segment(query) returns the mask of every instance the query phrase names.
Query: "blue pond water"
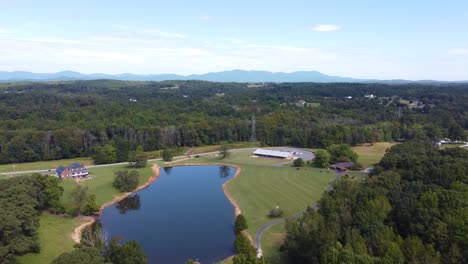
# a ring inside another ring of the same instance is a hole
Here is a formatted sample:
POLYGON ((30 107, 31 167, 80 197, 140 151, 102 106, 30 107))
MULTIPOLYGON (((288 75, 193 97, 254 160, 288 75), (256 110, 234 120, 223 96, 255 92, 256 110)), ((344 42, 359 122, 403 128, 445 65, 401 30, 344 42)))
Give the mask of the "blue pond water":
POLYGON ((222 166, 184 166, 161 169, 160 177, 147 188, 136 193, 119 203, 104 209, 100 219, 104 230, 112 237, 122 237, 124 241, 137 240, 142 246, 148 257, 148 263, 172 264, 183 263, 188 259, 198 260, 204 263, 212 263, 234 254, 233 242, 234 238, 233 228, 235 219, 233 206, 225 196, 221 188, 222 184, 232 177, 235 172, 234 168, 222 166))

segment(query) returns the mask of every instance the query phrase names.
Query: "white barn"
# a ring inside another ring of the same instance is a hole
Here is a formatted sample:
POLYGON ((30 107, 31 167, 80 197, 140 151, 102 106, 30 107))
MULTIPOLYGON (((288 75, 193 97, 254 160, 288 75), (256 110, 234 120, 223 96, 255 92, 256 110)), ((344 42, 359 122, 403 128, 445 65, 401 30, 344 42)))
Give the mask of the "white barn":
POLYGON ((272 150, 260 149, 256 149, 253 154, 253 155, 261 157, 275 158, 286 159, 292 159, 293 157, 291 152, 286 151, 272 150))

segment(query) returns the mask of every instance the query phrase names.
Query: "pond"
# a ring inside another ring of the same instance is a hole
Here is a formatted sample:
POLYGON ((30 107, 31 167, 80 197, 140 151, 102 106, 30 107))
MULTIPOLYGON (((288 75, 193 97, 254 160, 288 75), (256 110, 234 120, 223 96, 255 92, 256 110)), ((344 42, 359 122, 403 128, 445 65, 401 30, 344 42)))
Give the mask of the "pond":
POLYGON ((234 213, 234 208, 223 192, 222 185, 234 175, 236 169, 226 166, 181 166, 161 168, 160 177, 147 188, 137 192, 126 199, 103 210, 100 220, 104 230, 111 237, 119 237, 124 241, 137 240, 142 246, 148 257, 148 263, 172 264, 183 263, 189 259, 199 260, 203 263, 213 263, 234 254, 233 242, 235 238, 233 230, 235 218, 234 213))

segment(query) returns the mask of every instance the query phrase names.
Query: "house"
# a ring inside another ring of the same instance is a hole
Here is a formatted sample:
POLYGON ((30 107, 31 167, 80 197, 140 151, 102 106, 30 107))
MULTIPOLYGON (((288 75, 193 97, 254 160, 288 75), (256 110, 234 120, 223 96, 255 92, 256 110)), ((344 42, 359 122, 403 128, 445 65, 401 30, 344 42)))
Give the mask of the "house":
POLYGON ((372 94, 368 94, 364 96, 365 98, 372 99, 376 97, 376 96, 372 94))
POLYGON ((296 103, 296 105, 301 107, 305 106, 306 102, 305 100, 298 100, 296 103))
POLYGON ((256 149, 253 154, 254 156, 261 157, 273 158, 288 159, 292 159, 293 157, 291 152, 286 151, 272 150, 260 149, 256 149))
POLYGON ((74 163, 66 167, 62 166, 59 166, 56 170, 55 169, 56 175, 59 179, 68 178, 85 178, 89 176, 88 169, 82 164, 78 163, 74 163))
POLYGON ((345 170, 353 168, 354 164, 353 162, 340 162, 342 163, 337 163, 330 166, 330 168, 334 169, 338 171, 347 171, 345 170))

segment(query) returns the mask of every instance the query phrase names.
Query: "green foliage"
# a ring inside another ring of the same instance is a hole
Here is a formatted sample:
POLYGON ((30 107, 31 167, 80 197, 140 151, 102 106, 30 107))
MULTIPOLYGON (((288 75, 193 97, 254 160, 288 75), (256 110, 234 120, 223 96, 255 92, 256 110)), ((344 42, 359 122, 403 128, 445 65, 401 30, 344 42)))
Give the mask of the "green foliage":
POLYGON ((344 143, 353 145, 367 142, 424 139, 436 140, 446 137, 453 139, 467 139, 467 109, 468 93, 467 84, 410 85, 360 84, 270 83, 260 88, 248 88, 244 83, 223 83, 192 81, 130 82, 106 80, 89 81, 1 84, 0 115, 4 121, 0 124, 1 136, 0 163, 21 162, 95 156, 97 163, 126 160, 130 151, 141 145, 147 152, 169 148, 216 144, 220 142, 234 142, 247 141, 251 138, 250 118, 254 110, 256 118, 256 135, 260 143, 266 146, 290 145, 300 147, 323 148, 332 144, 344 143), (425 107, 411 109, 397 102, 399 98, 420 101, 425 107), (298 107, 289 103, 297 101, 299 97, 321 107, 298 107), (362 96, 367 93, 378 95, 378 100, 368 100, 362 96), (127 98, 139 98, 137 103, 129 102, 127 98), (224 97, 212 97, 217 93, 227 93, 224 97), (181 96, 182 92, 190 97, 189 101, 181 96), (346 100, 345 96, 352 96, 353 100, 346 100), (105 145, 113 145, 115 152, 105 145), (176 86, 180 89, 164 89, 176 86))
POLYGON ((330 161, 331 163, 346 162, 350 161, 355 162, 357 162, 358 156, 351 148, 349 144, 333 144, 329 146, 325 149, 330 153, 331 156, 330 161))
POLYGON ((117 153, 116 148, 112 145, 108 144, 102 147, 98 146, 94 148, 94 150, 93 159, 95 164, 104 164, 115 163, 117 160, 117 153))
POLYGON ((327 168, 330 166, 331 154, 326 150, 322 150, 322 149, 315 152, 314 166, 321 168, 327 168))
POLYGON ((96 202, 96 195, 94 194, 92 194, 87 197, 87 199, 86 203, 84 206, 82 210, 82 214, 87 215, 92 215, 97 213, 98 212, 99 212, 100 207, 96 202))
POLYGON ((280 206, 277 206, 271 210, 269 214, 269 217, 275 218, 280 217, 283 215, 283 211, 278 207, 280 206))
POLYGON ((172 161, 173 157, 172 151, 171 151, 168 149, 164 149, 163 152, 162 157, 163 155, 163 160, 167 162, 168 162, 172 161))
POLYGON ((87 200, 88 192, 88 186, 78 185, 77 186, 69 195, 69 197, 71 201, 71 210, 73 211, 69 212, 73 215, 77 215, 81 213, 83 208, 84 207, 87 200))
POLYGON ((227 158, 230 154, 229 149, 230 151, 230 145, 225 142, 223 142, 220 147, 219 154, 221 158, 222 159, 223 159, 227 158))
POLYGON ((119 171, 115 172, 115 179, 113 183, 113 186, 119 190, 123 192, 128 192, 132 191, 137 188, 139 181, 139 175, 138 171, 134 170, 125 170, 123 171, 119 171))
POLYGON ((101 255, 100 251, 96 248, 88 247, 82 247, 75 250, 69 253, 64 253, 52 261, 52 264, 103 264, 105 263, 104 259, 101 255))
POLYGON ((285 254, 292 263, 314 263, 320 261, 324 263, 464 263, 467 259, 468 232, 462 223, 466 223, 468 207, 468 174, 466 170, 460 170, 459 166, 468 167, 468 151, 463 149, 451 150, 436 150, 429 144, 418 142, 407 142, 392 147, 386 154, 368 180, 364 182, 352 180, 346 177, 340 180, 329 193, 325 193, 318 204, 318 210, 311 210, 298 220, 287 221, 287 236, 284 244, 285 254))
POLYGON ((138 146, 137 150, 129 152, 128 159, 132 167, 137 168, 142 168, 146 167, 148 159, 148 154, 146 154, 143 150, 142 146, 138 146))
POLYGON ((296 167, 303 167, 305 164, 303 159, 302 158, 298 158, 293 161, 293 166, 296 167))
POLYGON ((236 235, 239 235, 242 231, 247 229, 248 227, 247 222, 245 218, 242 214, 238 214, 235 221, 235 225, 234 230, 236 235))
POLYGON ((63 190, 58 187, 56 179, 35 174, 30 176, 20 176, 13 178, 0 181, 0 263, 9 263, 13 262, 14 256, 21 255, 31 252, 38 252, 40 248, 37 230, 39 226, 38 210, 48 209, 56 211, 60 211, 62 207, 58 200, 63 190))
POLYGON ((126 264, 130 263, 137 264, 147 264, 147 259, 146 255, 143 251, 140 244, 137 241, 133 240, 121 245, 115 241, 111 241, 110 246, 109 261, 115 264, 126 264))

